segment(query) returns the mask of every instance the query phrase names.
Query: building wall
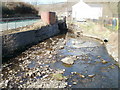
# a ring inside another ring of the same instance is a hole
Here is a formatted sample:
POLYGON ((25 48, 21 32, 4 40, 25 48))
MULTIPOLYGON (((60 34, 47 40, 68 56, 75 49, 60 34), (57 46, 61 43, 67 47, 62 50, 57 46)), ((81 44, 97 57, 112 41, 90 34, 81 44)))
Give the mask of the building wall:
POLYGON ((42 12, 41 15, 41 19, 42 19, 44 23, 49 24, 55 24, 56 22, 56 13, 54 12, 42 12))

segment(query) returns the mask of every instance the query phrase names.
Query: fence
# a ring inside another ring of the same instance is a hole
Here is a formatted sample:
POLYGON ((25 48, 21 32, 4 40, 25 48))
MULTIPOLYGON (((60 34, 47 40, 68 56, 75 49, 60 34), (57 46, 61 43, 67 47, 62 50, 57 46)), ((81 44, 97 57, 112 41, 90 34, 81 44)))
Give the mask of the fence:
POLYGON ((94 19, 96 20, 93 19, 92 21, 96 23, 98 23, 111 30, 118 30, 119 28, 119 18, 111 17, 107 17, 105 18, 101 18, 98 20, 94 19))
POLYGON ((2 31, 7 30, 14 29, 27 26, 28 25, 30 25, 40 20, 41 19, 35 18, 27 18, 24 20, 19 18, 15 18, 7 19, 9 18, 5 19, 2 19, 2 22, 0 22, 0 26, 2 26, 1 32, 2 31))
POLYGON ((104 28, 105 27, 112 30, 118 30, 119 26, 119 19, 118 18, 110 17, 112 18, 108 18, 104 19, 103 24, 104 24, 104 28))

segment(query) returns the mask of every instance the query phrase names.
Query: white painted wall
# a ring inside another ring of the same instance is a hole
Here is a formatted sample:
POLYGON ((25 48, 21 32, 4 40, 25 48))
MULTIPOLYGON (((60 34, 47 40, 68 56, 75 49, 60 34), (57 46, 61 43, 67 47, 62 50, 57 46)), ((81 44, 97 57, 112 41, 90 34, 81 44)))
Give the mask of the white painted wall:
POLYGON ((82 1, 81 1, 73 6, 72 7, 72 18, 75 18, 76 20, 87 19, 99 19, 99 17, 102 17, 102 7, 97 7, 99 6, 95 7, 90 6, 82 1))

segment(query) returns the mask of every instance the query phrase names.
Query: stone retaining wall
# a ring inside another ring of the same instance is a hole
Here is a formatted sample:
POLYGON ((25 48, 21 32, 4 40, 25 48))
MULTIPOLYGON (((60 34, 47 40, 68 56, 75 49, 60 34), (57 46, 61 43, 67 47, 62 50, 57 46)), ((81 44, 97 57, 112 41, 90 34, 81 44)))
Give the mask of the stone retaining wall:
POLYGON ((2 57, 9 57, 14 56, 12 55, 19 51, 26 48, 27 47, 31 45, 36 44, 43 40, 55 35, 59 33, 60 31, 58 27, 58 24, 57 23, 52 25, 46 26, 44 26, 37 30, 32 30, 23 32, 19 32, 17 33, 11 34, 0 36, 2 39, 2 57))

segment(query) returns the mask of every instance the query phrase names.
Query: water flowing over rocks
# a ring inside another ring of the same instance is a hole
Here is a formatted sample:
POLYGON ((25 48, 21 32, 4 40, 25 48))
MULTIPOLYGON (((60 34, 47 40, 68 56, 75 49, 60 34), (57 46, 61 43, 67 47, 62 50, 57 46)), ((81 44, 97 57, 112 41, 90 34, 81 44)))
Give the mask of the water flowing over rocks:
POLYGON ((117 84, 118 77, 117 79, 118 68, 115 63, 113 59, 109 56, 103 44, 100 44, 98 40, 94 39, 90 39, 86 37, 79 37, 75 38, 76 34, 75 36, 70 33, 68 36, 64 35, 55 36, 55 37, 45 40, 45 41, 33 46, 20 54, 20 55, 14 58, 7 62, 3 63, 2 68, 2 72, 0 75, 1 79, 0 86, 2 88, 92 88, 94 87, 99 88, 103 87, 105 88, 112 87, 116 88, 118 83, 117 84))

